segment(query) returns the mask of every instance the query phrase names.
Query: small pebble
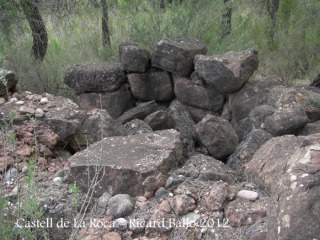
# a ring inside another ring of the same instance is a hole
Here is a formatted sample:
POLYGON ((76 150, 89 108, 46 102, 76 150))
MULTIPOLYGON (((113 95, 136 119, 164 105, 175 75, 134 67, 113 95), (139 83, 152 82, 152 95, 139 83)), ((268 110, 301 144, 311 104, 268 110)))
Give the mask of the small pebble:
POLYGON ((170 188, 172 185, 174 181, 174 179, 171 175, 166 181, 165 186, 166 189, 170 188))
POLYGON ((38 118, 42 118, 44 116, 44 112, 41 108, 37 108, 35 111, 35 117, 38 118))
POLYGON ((251 201, 255 201, 258 197, 258 193, 254 191, 246 190, 240 190, 237 194, 238 197, 241 198, 246 199, 251 201))
POLYGON ((119 218, 115 220, 114 225, 117 230, 124 231, 127 229, 128 223, 126 219, 122 218, 119 218))
POLYGON ((63 181, 63 178, 61 177, 55 177, 53 180, 53 184, 57 186, 58 186, 62 185, 63 181))
POLYGON ((17 105, 23 105, 24 103, 24 101, 18 101, 14 103, 17 105))
POLYGON ((26 167, 25 165, 22 169, 22 173, 25 174, 27 173, 28 169, 27 165, 26 167))
POLYGON ((61 203, 59 203, 55 208, 55 213, 61 213, 63 211, 64 207, 65 206, 61 203))
POLYGON ((49 102, 48 98, 44 97, 42 99, 41 97, 40 104, 42 104, 43 105, 48 103, 49 102))
POLYGON ((155 193, 155 197, 159 198, 160 197, 166 193, 166 189, 163 187, 161 187, 157 189, 155 193))

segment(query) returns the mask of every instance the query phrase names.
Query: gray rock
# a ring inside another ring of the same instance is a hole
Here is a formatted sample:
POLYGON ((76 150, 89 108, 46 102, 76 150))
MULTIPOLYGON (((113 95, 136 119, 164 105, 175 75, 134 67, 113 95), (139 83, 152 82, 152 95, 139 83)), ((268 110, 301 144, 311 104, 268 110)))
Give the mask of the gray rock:
POLYGON ((238 136, 235 131, 229 123, 229 122, 222 118, 211 115, 207 115, 202 121, 195 125, 195 129, 199 143, 207 148, 210 153, 214 158, 221 159, 225 158, 234 152, 239 142, 238 136))
POLYGON ((85 117, 86 113, 77 106, 74 102, 69 99, 61 97, 53 97, 47 105, 48 109, 45 115, 42 119, 50 128, 54 132, 59 136, 59 143, 64 146, 80 127, 85 117))
POLYGON ((128 223, 126 219, 122 218, 119 218, 114 221, 114 225, 117 230, 123 231, 127 230, 128 227, 128 223))
POLYGON ((197 224, 201 216, 200 214, 194 212, 190 212, 186 214, 181 216, 182 225, 185 227, 190 227, 195 225, 196 222, 197 224))
POLYGON ((266 118, 274 113, 276 109, 274 107, 267 105, 262 105, 255 107, 249 114, 249 119, 254 128, 262 128, 266 118))
POLYGON ((118 194, 109 199, 108 206, 110 210, 110 212, 114 219, 121 218, 129 215, 133 212, 134 208, 134 202, 132 198, 127 194, 118 194))
POLYGON ((258 52, 254 49, 249 49, 242 52, 231 52, 209 56, 199 55, 195 56, 194 60, 195 64, 195 69, 198 74, 201 78, 207 82, 207 84, 212 86, 220 92, 224 93, 228 93, 236 91, 240 89, 249 79, 257 68, 259 63, 258 58, 258 52))
POLYGON ((133 43, 123 43, 119 45, 119 57, 122 71, 134 72, 138 72, 141 73, 146 72, 149 66, 150 58, 150 56, 147 50, 140 47, 137 44, 133 43))
POLYGON ((191 106, 184 104, 184 105, 189 112, 192 118, 195 123, 196 124, 200 122, 205 116, 209 114, 212 115, 221 115, 213 111, 199 108, 191 106))
POLYGON ((0 81, 0 96, 3 95, 4 95, 8 92, 7 91, 11 92, 10 91, 14 90, 15 87, 18 82, 18 81, 17 77, 15 73, 11 71, 3 69, 0 68, 0 80, 2 76, 5 82, 0 81))
POLYGON ((171 115, 167 112, 162 110, 155 112, 147 116, 144 120, 154 131, 159 130, 171 129, 175 127, 175 121, 171 115))
POLYGON ((55 214, 59 214, 62 213, 65 207, 64 204, 60 203, 54 208, 54 210, 55 214))
POLYGON ((145 229, 146 221, 144 214, 138 215, 135 214, 134 218, 130 218, 129 221, 129 230, 136 234, 142 233, 145 229))
POLYGON ((122 137, 109 137, 91 145, 83 151, 76 154, 69 158, 70 168, 70 182, 76 182, 80 189, 87 192, 89 186, 88 179, 92 179, 95 173, 100 172, 99 180, 94 192, 94 196, 100 197, 102 193, 107 191, 111 194, 127 193, 133 196, 144 195, 144 190, 143 183, 148 177, 160 174, 166 175, 171 169, 176 167, 182 161, 182 146, 178 132, 174 130, 165 130, 152 133, 147 133, 122 137))
POLYGON ((303 107, 295 104, 292 105, 283 107, 279 107, 278 109, 273 112, 273 114, 266 117, 265 122, 265 129, 273 135, 278 136, 286 134, 291 134, 296 132, 302 128, 307 124, 309 120, 307 115, 303 107))
POLYGON ((11 168, 7 171, 6 172, 4 176, 4 181, 12 181, 10 180, 18 176, 18 171, 17 169, 12 167, 13 168, 11 168))
POLYGON ((212 87, 206 86, 200 81, 200 83, 194 84, 190 79, 179 77, 175 81, 175 93, 180 102, 195 107, 202 109, 211 110, 215 112, 221 110, 224 104, 224 96, 212 87))
POLYGON ((165 188, 167 189, 171 187, 174 181, 174 179, 171 175, 170 177, 168 177, 167 181, 166 179, 165 188))
POLYGON ((166 194, 167 190, 163 187, 158 188, 155 192, 155 197, 159 198, 160 197, 165 194, 166 194))
POLYGON ((123 126, 123 134, 126 135, 133 135, 145 133, 150 133, 152 132, 152 128, 145 122, 139 119, 135 119, 128 122, 123 126))
POLYGON ((307 123, 303 129, 299 132, 299 135, 303 136, 312 135, 310 134, 320 133, 320 120, 317 121, 312 123, 307 123))
POLYGON ((61 177, 55 177, 53 180, 53 184, 57 186, 61 186, 63 182, 63 178, 61 177))
POLYGON ((130 85, 133 96, 138 99, 145 101, 153 101, 151 100, 160 101, 170 101, 174 96, 170 73, 163 71, 156 70, 158 71, 152 71, 145 73, 140 74, 136 73, 128 74, 128 81, 130 85))
POLYGON ((196 179, 203 181, 217 181, 222 180, 231 183, 235 181, 235 176, 232 170, 222 162, 211 157, 200 154, 197 154, 190 157, 188 161, 185 163, 183 167, 178 169, 174 170, 173 174, 177 176, 181 175, 185 177, 196 179))
POLYGON ((101 62, 97 63, 93 63, 83 64, 76 65, 67 70, 66 75, 65 73, 64 81, 69 87, 73 88, 76 93, 77 94, 89 92, 108 92, 113 91, 119 88, 125 81, 125 77, 122 71, 118 62, 101 62))
POLYGON ((106 192, 104 193, 103 193, 101 197, 100 196, 96 204, 96 213, 99 214, 104 214, 107 209, 108 203, 111 198, 112 197, 110 193, 106 192))
POLYGON ((241 179, 242 177, 243 171, 245 167, 245 163, 246 165, 252 158, 255 153, 262 145, 273 137, 271 134, 261 129, 256 129, 252 131, 251 131, 237 147, 234 153, 228 157, 227 164, 230 168, 234 170, 241 179))
POLYGON ((76 133, 69 143, 73 150, 78 151, 84 149, 89 145, 100 140, 105 137, 118 136, 122 136, 122 125, 114 120, 108 113, 106 110, 101 110, 97 109, 88 112, 84 121, 83 122, 82 126, 78 129, 76 133))
POLYGON ((151 101, 149 102, 143 103, 133 108, 126 112, 118 118, 118 121, 123 124, 128 122, 134 119, 138 119, 142 120, 147 116, 152 113, 158 110, 158 106, 159 107, 155 101, 151 101))
POLYGON ((173 100, 167 110, 170 115, 172 116, 175 121, 175 129, 181 133, 181 140, 183 144, 183 156, 185 160, 190 156, 194 154, 195 148, 195 141, 196 135, 193 127, 195 123, 194 122, 189 112, 186 107, 177 100, 173 100))
POLYGON ((42 99, 41 97, 40 104, 44 105, 48 103, 49 103, 49 101, 47 97, 43 97, 42 99))
POLYGON ((206 54, 207 50, 204 44, 200 40, 193 38, 177 38, 175 39, 168 39, 162 40, 156 44, 155 48, 152 55, 152 66, 163 69, 169 72, 175 73, 181 76, 188 76, 192 73, 194 66, 193 61, 195 54, 206 54))
POLYGON ((123 114, 126 111, 134 106, 135 102, 131 92, 128 84, 124 84, 116 90, 111 92, 103 93, 105 92, 97 93, 83 93, 79 95, 75 95, 73 98, 75 102, 79 105, 81 109, 88 111, 95 109, 103 109, 107 111, 113 118, 117 118, 123 114))
POLYGON ((38 118, 42 118, 44 116, 44 112, 41 108, 37 108, 35 111, 35 117, 38 118))
POLYGON ((272 79, 261 79, 263 80, 250 81, 243 86, 239 91, 231 93, 229 96, 229 109, 232 115, 232 122, 233 126, 238 125, 240 121, 248 117, 250 112, 256 107, 260 105, 267 105, 275 107, 275 103, 286 89, 279 81, 272 79))

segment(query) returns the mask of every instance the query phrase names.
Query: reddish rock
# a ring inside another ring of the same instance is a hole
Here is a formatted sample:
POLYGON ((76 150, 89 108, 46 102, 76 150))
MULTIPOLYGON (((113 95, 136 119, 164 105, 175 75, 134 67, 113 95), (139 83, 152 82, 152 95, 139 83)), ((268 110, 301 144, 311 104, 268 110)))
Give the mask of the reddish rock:
POLYGON ((237 199, 231 202, 226 206, 225 211, 225 215, 228 220, 228 222, 231 226, 236 227, 251 225, 259 221, 263 218, 266 217, 267 211, 268 202, 265 198, 255 202, 251 202, 247 200, 238 198, 237 199))
POLYGON ((169 199, 170 205, 176 215, 182 215, 194 210, 197 207, 196 202, 192 197, 188 196, 189 195, 182 194, 169 199))

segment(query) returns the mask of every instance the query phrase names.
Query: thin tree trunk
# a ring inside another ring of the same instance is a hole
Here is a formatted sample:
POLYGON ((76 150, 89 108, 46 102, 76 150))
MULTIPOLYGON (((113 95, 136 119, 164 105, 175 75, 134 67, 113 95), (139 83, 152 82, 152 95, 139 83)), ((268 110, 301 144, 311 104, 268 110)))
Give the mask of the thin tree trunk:
POLYGON ((101 0, 102 10, 102 42, 104 46, 106 45, 111 46, 110 31, 109 32, 108 19, 108 9, 107 0, 101 0))
POLYGON ((221 39, 223 39, 228 35, 231 33, 231 26, 232 14, 232 10, 231 1, 229 0, 224 0, 225 8, 223 15, 222 13, 221 31, 221 39))
POLYGON ((267 5, 268 11, 272 21, 269 34, 271 44, 275 43, 274 42, 275 33, 276 21, 277 14, 279 7, 279 0, 268 0, 267 5))
POLYGON ((48 37, 45 25, 40 13, 39 9, 34 0, 23 0, 21 1, 20 2, 21 6, 24 13, 32 31, 33 42, 32 49, 32 55, 35 60, 42 62, 46 54, 47 49, 48 45, 48 37))

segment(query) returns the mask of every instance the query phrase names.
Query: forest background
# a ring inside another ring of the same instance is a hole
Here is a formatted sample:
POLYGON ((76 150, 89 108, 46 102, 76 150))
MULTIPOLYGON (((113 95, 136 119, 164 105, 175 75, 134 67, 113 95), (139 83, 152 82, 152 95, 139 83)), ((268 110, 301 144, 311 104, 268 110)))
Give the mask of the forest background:
POLYGON ((249 48, 255 48, 259 51, 260 65, 255 77, 273 76, 286 84, 310 83, 320 72, 320 0, 314 0, 0 0, 0 68, 12 70, 17 73, 20 81, 19 88, 37 93, 47 92, 58 95, 69 96, 71 93, 62 80, 67 69, 73 65, 82 63, 118 59, 118 45, 123 42, 133 41, 152 52, 154 45, 161 39, 189 36, 201 39, 206 45, 208 49, 208 54, 212 54, 230 51, 239 51, 249 48))

